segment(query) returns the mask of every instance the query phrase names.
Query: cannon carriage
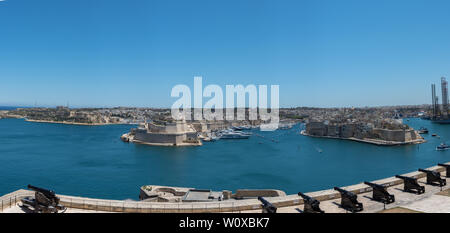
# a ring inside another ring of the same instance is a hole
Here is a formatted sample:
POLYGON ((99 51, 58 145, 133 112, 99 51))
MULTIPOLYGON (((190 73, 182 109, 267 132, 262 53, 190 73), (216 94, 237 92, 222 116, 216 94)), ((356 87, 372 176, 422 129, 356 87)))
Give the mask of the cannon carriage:
POLYGON ((427 173, 426 174, 427 179, 427 184, 432 185, 437 185, 441 187, 446 185, 446 179, 441 178, 441 176, 439 172, 426 170, 424 169, 417 169, 421 172, 427 173))
POLYGON ((60 204, 60 200, 55 194, 55 192, 47 189, 36 187, 28 184, 28 189, 35 191, 34 197, 26 197, 21 199, 22 206, 28 209, 34 213, 58 213, 59 211, 64 212, 67 208, 60 204))
POLYGON ((389 204, 395 202, 395 198, 394 195, 389 194, 385 186, 369 182, 365 182, 363 183, 373 188, 373 194, 372 198, 376 201, 377 201, 381 202, 385 204, 389 204))
POLYGON ((363 204, 357 201, 357 195, 349 191, 342 189, 338 187, 334 187, 334 190, 338 191, 341 195, 341 207, 345 209, 354 213, 354 212, 358 212, 363 210, 363 204))
POLYGON ((320 201, 317 200, 300 192, 297 194, 302 197, 304 200, 304 208, 303 212, 306 213, 325 213, 324 211, 320 209, 320 201))
POLYGON ((404 182, 404 191, 413 193, 422 194, 425 192, 425 187, 418 184, 417 178, 409 177, 398 175, 395 176, 395 177, 403 180, 404 182))

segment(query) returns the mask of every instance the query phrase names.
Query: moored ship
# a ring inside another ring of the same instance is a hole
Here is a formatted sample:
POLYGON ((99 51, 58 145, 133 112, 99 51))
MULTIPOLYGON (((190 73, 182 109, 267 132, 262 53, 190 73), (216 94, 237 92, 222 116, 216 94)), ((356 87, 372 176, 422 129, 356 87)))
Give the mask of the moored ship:
POLYGON ((436 147, 436 150, 440 151, 449 150, 450 150, 450 146, 444 143, 441 143, 440 145, 436 147))
POLYGON ((429 132, 427 128, 423 127, 422 127, 418 130, 419 134, 428 134, 429 132))
POLYGON ((238 131, 229 130, 225 130, 220 133, 220 139, 248 139, 251 135, 251 133, 247 133, 238 131))

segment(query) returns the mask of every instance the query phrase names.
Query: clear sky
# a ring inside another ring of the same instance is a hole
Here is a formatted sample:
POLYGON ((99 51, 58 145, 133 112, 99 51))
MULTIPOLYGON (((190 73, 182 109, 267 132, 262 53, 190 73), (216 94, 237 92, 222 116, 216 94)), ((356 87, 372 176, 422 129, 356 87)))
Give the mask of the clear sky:
POLYGON ((363 106, 421 104, 431 102, 430 83, 439 84, 441 76, 450 76, 450 0, 329 0, 292 1, 234 0, 160 0, 6 0, 0 2, 0 105, 38 105, 107 106, 170 107, 176 99, 170 97, 171 88, 178 83, 193 86, 193 76, 203 76, 203 84, 235 84, 280 84, 280 104, 285 107, 296 106, 363 106))

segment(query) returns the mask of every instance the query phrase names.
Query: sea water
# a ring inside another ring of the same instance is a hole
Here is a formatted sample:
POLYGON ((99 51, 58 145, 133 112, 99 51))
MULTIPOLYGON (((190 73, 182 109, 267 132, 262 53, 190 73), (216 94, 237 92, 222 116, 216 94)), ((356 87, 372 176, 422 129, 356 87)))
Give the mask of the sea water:
POLYGON ((216 190, 259 189, 279 189, 291 194, 314 191, 379 179, 413 171, 432 166, 438 163, 450 161, 450 151, 436 151, 435 147, 442 142, 450 142, 450 125, 438 125, 418 118, 403 122, 417 129, 423 126, 429 128, 430 134, 424 136, 428 143, 416 145, 385 147, 345 140, 314 138, 300 135, 300 131, 304 126, 300 124, 288 130, 279 130, 272 132, 264 132, 253 130, 253 136, 249 139, 206 142, 201 147, 155 147, 122 142, 119 137, 135 126, 127 125, 88 126, 27 122, 22 119, 0 119, 0 195, 24 188, 29 184, 54 190, 60 194, 112 199, 138 199, 139 187, 143 185, 157 185, 187 187, 216 190), (431 137, 432 132, 437 134, 441 137, 431 137))

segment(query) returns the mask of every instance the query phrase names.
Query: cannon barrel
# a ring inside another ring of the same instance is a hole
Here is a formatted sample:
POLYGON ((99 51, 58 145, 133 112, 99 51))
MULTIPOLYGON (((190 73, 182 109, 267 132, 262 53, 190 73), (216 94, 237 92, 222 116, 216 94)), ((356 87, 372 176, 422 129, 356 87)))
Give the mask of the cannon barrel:
POLYGON ((259 196, 258 199, 260 201, 265 205, 271 205, 271 203, 266 200, 262 197, 259 196))
POLYGON ((412 177, 403 176, 399 175, 394 176, 397 178, 399 178, 405 180, 416 180, 416 178, 412 177))
POLYGON ((439 174, 438 172, 422 169, 420 169, 419 167, 418 171, 423 172, 428 174, 429 173, 435 174, 439 174))
POLYGON ((44 193, 43 194, 46 196, 51 197, 55 197, 55 192, 51 190, 46 189, 37 187, 29 184, 28 187, 28 189, 38 192, 44 193))
POLYGON ((352 192, 342 189, 338 187, 334 187, 334 191, 335 190, 341 193, 341 196, 347 196, 349 198, 357 200, 355 199, 357 199, 357 195, 352 192))
POLYGON ((301 192, 297 192, 299 193, 297 194, 307 201, 311 200, 312 198, 311 197, 306 195, 301 192))
POLYGON ((341 193, 351 195, 355 195, 355 194, 349 191, 342 189, 338 187, 334 187, 334 191, 335 190, 341 193))
POLYGON ((263 198, 264 197, 259 196, 258 199, 258 200, 262 202, 263 208, 263 212, 266 213, 276 213, 277 209, 273 204, 263 198))
POLYGON ((372 187, 373 188, 384 189, 386 188, 382 185, 374 183, 368 182, 367 181, 363 183, 365 184, 372 187))

